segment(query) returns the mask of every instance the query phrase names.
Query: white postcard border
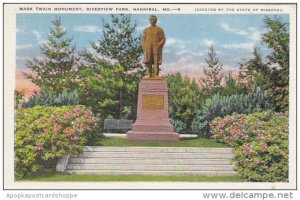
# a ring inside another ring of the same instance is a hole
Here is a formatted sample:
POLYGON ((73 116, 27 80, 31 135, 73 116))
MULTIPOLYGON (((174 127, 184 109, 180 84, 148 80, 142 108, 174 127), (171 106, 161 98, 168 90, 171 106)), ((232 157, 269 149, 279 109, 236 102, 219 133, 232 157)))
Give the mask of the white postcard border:
MULTIPOLYGON (((16 54, 16 13, 56 13, 51 11, 19 11, 20 4, 5 4, 4 7, 4 98, 4 177, 4 189, 296 189, 296 183, 296 111, 296 39, 296 4, 246 4, 179 4, 175 4, 32 4, 34 6, 57 8, 66 8, 107 7, 126 7, 130 8, 137 7, 144 8, 151 7, 159 8, 160 11, 135 12, 134 14, 162 14, 161 9, 165 7, 170 8, 181 8, 181 12, 175 11, 168 11, 163 14, 259 14, 290 14, 290 84, 289 133, 289 183, 269 183, 239 182, 235 183, 219 182, 201 182, 197 183, 183 182, 89 182, 38 182, 38 184, 34 182, 14 182, 14 100, 15 78, 16 54), (282 10, 278 12, 252 12, 222 11, 218 12, 212 11, 195 12, 195 6, 203 8, 216 8, 217 10, 221 8, 249 8, 250 10, 255 8, 264 9, 268 9, 272 8, 282 10)), ((106 11, 100 12, 99 11, 89 12, 91 14, 128 13, 125 11, 114 11, 107 13, 106 11)), ((58 14, 69 13, 87 13, 80 11, 59 11, 58 14)), ((25 4, 23 6, 28 6, 29 4, 25 4)), ((128 14, 133 12, 131 10, 128 14)))

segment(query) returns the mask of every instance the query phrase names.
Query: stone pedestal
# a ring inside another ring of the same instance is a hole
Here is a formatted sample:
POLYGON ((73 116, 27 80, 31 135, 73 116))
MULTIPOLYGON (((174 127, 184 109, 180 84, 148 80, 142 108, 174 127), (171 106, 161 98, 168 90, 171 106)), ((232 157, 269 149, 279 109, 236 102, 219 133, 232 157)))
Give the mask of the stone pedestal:
POLYGON ((133 126, 132 130, 127 133, 127 137, 129 141, 179 141, 179 134, 173 131, 173 126, 170 124, 168 116, 168 91, 167 84, 166 80, 162 79, 144 79, 139 83, 138 104, 137 115, 137 119, 133 126))

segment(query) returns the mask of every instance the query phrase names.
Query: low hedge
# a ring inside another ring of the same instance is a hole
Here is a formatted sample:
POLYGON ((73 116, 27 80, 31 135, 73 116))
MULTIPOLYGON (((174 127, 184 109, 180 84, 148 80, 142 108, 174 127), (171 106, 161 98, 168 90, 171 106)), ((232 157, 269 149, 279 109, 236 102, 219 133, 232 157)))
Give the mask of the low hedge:
POLYGON ((238 114, 214 119, 210 124, 210 128, 213 138, 215 138, 219 141, 231 145, 234 149, 234 159, 237 172, 248 180, 251 181, 262 181, 275 182, 288 181, 288 113, 277 113, 273 111, 266 111, 264 112, 258 112, 247 115, 243 114, 238 114))
POLYGON ((210 137, 211 133, 209 129, 209 125, 212 120, 217 117, 223 117, 228 115, 232 115, 234 113, 243 114, 247 114, 254 113, 256 109, 269 110, 273 110, 273 107, 271 97, 271 93, 263 91, 259 88, 256 88, 252 93, 246 94, 236 94, 229 96, 220 96, 220 94, 216 94, 210 98, 206 99, 206 100, 198 110, 193 120, 192 125, 192 132, 202 137, 210 137))
POLYGON ((46 171, 54 171, 57 160, 62 157, 68 155, 80 153, 83 149, 83 145, 87 142, 87 138, 91 134, 91 130, 97 120, 93 115, 92 111, 83 106, 77 106, 49 107, 37 106, 32 108, 16 110, 16 129, 15 152, 15 166, 16 178, 19 179, 29 176, 37 175, 46 171))

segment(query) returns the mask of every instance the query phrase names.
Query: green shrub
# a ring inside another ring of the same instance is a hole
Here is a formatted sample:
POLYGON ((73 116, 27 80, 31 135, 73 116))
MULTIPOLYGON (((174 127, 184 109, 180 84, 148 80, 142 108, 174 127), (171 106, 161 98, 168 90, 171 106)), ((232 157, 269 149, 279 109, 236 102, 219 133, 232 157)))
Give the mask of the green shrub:
POLYGON ((257 112, 257 113, 227 116, 223 118, 217 118, 212 121, 210 125, 213 137, 224 143, 229 144, 234 147, 234 159, 237 172, 248 180, 251 181, 266 181, 271 182, 288 181, 288 113, 276 113, 273 111, 267 111, 263 112, 257 112))
POLYGON ((15 90, 15 109, 17 109, 22 100, 24 96, 24 93, 20 91, 15 90))
POLYGON ((235 113, 242 114, 246 114, 254 112, 255 109, 260 108, 264 110, 272 109, 273 107, 271 103, 270 97, 271 95, 260 90, 260 88, 256 88, 256 89, 253 93, 227 96, 220 96, 218 93, 211 98, 206 100, 200 108, 193 121, 192 126, 192 131, 200 136, 205 137, 210 137, 209 124, 213 119, 217 117, 221 117, 235 113))
POLYGON ((28 109, 20 109, 16 111, 16 140, 15 145, 16 167, 15 165, 16 178, 19 179, 29 176, 37 175, 46 171, 54 169, 58 158, 68 155, 76 154, 82 152, 82 145, 86 143, 89 135, 96 121, 96 119, 91 111, 83 106, 69 107, 49 107, 38 106, 28 109))
POLYGON ((171 122, 175 128, 178 133, 189 132, 191 129, 191 125, 196 113, 197 108, 200 107, 201 103, 203 100, 203 95, 195 81, 190 79, 186 77, 182 77, 182 75, 178 72, 176 73, 167 75, 166 78, 168 86, 169 94, 169 115, 171 119, 171 122))
POLYGON ((170 117, 170 122, 173 126, 176 132, 179 133, 183 133, 187 130, 186 123, 185 125, 182 121, 178 120, 174 120, 171 118, 170 117))
POLYGON ((79 102, 79 97, 77 91, 69 92, 67 92, 65 91, 60 94, 55 95, 57 94, 48 93, 44 91, 42 91, 41 94, 35 93, 26 101, 22 103, 22 107, 26 108, 30 108, 38 105, 43 106, 64 106, 77 105, 79 102))

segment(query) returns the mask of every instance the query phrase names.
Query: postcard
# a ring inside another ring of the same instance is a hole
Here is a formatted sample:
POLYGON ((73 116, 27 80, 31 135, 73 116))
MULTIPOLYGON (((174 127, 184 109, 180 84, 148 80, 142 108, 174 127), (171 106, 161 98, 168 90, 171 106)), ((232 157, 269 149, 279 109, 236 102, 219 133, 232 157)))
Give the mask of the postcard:
POLYGON ((12 4, 5 3, 4 11, 4 189, 180 189, 214 190, 225 189, 231 190, 296 189, 296 80, 296 4, 280 3, 243 4, 231 3, 199 4, 171 3, 91 4, 77 3, 67 4, 51 3, 12 4))

